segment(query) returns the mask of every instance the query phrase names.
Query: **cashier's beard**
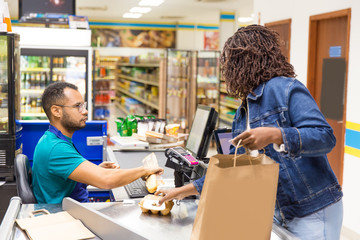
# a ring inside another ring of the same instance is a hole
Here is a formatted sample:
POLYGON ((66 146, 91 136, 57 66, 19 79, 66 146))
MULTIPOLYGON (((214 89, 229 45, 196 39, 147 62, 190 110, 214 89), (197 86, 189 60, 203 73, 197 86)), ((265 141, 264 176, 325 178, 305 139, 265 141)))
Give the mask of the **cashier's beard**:
POLYGON ((61 123, 63 127, 69 131, 73 132, 81 129, 85 127, 86 126, 87 114, 83 114, 81 119, 80 120, 76 120, 71 117, 66 111, 63 111, 63 116, 61 120, 61 123))

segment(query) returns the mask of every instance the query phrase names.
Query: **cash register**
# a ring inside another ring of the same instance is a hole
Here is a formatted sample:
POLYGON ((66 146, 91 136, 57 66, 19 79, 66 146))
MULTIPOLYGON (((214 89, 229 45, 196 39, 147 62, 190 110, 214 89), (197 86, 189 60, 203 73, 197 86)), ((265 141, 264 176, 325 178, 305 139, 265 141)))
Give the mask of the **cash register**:
MULTIPOLYGON (((205 174, 207 168, 207 164, 209 160, 206 156, 209 148, 215 126, 216 126, 218 115, 214 108, 202 105, 198 105, 193 122, 185 148, 179 147, 165 149, 165 155, 167 159, 165 166, 175 170, 174 171, 175 187, 183 186, 191 181, 201 177, 205 174)), ((145 186, 145 182, 141 179, 138 179, 124 187, 127 193, 130 198, 137 198, 146 196, 148 193, 145 186)))
POLYGON ((179 187, 191 181, 201 177, 205 174, 209 159, 206 157, 213 134, 218 118, 218 114, 213 107, 202 105, 198 105, 189 135, 185 149, 181 147, 170 148, 164 151, 167 158, 167 161, 165 166, 174 169, 175 186, 179 187))

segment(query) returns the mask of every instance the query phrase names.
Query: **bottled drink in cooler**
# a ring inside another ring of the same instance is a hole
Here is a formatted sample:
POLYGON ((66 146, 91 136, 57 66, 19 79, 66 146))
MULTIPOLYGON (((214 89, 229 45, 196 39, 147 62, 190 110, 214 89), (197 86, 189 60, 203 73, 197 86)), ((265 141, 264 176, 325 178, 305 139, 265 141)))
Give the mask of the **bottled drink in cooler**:
POLYGON ((33 89, 35 88, 36 84, 36 77, 34 73, 31 74, 30 83, 30 88, 33 89))
POLYGON ((31 85, 31 78, 30 73, 26 73, 25 76, 26 77, 25 82, 25 89, 30 89, 31 85))
POLYGON ((40 85, 40 89, 45 89, 47 80, 47 76, 46 72, 43 72, 41 76, 40 85))
POLYGON ((42 108, 41 99, 39 96, 36 100, 36 111, 37 113, 41 113, 42 108))
POLYGON ((59 59, 58 57, 54 57, 53 60, 53 66, 54 68, 58 68, 59 66, 59 61, 58 63, 59 59))
POLYGON ((42 67, 45 68, 49 68, 49 57, 43 56, 42 59, 43 57, 42 62, 42 67))
POLYGON ((41 79, 41 75, 42 74, 38 73, 36 75, 35 83, 35 87, 36 89, 40 89, 41 79))
POLYGON ((37 67, 42 68, 43 67, 42 60, 43 62, 43 57, 42 56, 38 56, 36 57, 37 63, 37 67))
POLYGON ((22 72, 21 75, 21 79, 20 88, 23 89, 25 88, 26 77, 26 73, 22 72))
POLYGON ((59 68, 64 68, 64 57, 60 57, 59 60, 59 68))

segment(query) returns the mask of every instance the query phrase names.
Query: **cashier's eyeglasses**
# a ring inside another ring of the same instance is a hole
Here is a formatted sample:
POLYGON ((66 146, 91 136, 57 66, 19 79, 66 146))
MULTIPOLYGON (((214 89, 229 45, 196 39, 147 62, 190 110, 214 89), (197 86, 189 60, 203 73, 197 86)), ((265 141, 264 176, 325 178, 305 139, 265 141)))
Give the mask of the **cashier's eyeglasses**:
POLYGON ((80 114, 81 113, 87 108, 87 102, 83 102, 85 103, 81 103, 73 105, 66 105, 54 104, 54 105, 62 107, 66 107, 77 108, 80 114))

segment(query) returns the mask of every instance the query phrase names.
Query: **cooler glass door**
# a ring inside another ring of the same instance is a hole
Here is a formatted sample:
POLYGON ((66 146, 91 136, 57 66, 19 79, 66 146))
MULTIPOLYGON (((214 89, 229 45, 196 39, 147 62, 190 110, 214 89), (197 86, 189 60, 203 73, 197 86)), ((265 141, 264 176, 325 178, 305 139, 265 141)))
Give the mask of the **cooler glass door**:
POLYGON ((220 72, 219 63, 219 58, 220 52, 216 51, 199 51, 197 58, 197 104, 200 104, 212 107, 217 111, 219 107, 219 93, 218 95, 220 81, 219 78, 219 70, 220 72))
POLYGON ((8 103, 9 105, 8 96, 8 40, 7 36, 0 36, 0 134, 5 134, 9 133, 9 120, 8 103))
POLYGON ((86 68, 87 60, 85 56, 55 56, 51 59, 53 60, 52 79, 53 82, 62 81, 71 83, 77 86, 79 91, 82 95, 85 100, 86 98, 86 73, 87 75, 86 68))
POLYGON ((20 63, 21 79, 20 85, 21 91, 21 118, 25 120, 38 119, 46 119, 46 116, 42 108, 41 97, 44 90, 47 85, 50 84, 50 61, 51 57, 49 56, 21 55, 20 63))
POLYGON ((188 90, 190 82, 190 67, 191 51, 169 50, 167 52, 167 86, 166 109, 166 116, 167 124, 180 124, 180 132, 188 132, 188 117, 189 113, 188 100, 188 90))

